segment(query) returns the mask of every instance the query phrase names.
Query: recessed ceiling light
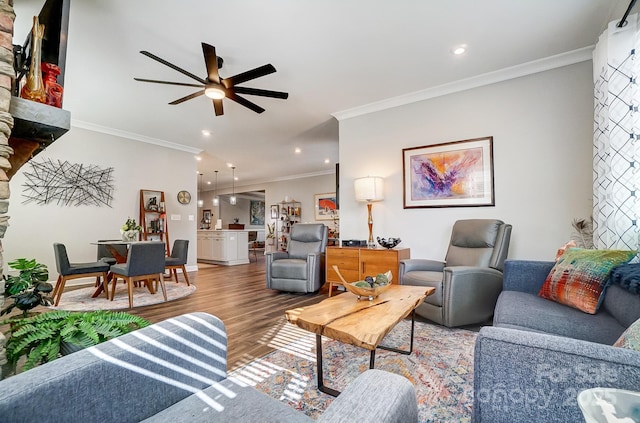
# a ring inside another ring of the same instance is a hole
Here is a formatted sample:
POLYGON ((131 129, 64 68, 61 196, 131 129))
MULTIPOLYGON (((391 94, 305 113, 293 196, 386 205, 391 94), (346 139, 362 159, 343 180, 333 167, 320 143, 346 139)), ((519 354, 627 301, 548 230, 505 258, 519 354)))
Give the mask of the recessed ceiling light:
POLYGON ((227 163, 227 165, 229 168, 233 167, 233 164, 231 163, 227 163))
POLYGON ((195 156, 195 157, 197 161, 201 161, 203 159, 199 156, 195 156))
POLYGON ((207 185, 210 185, 211 183, 211 181, 207 181, 207 185))
POLYGON ((461 55, 465 53, 467 49, 467 46, 465 45, 460 45, 455 47, 450 51, 455 55, 461 55))
POLYGON ((330 163, 330 160, 329 159, 325 159, 324 162, 326 164, 330 163))
POLYGON ((206 130, 202 130, 201 132, 203 136, 207 136, 207 137, 211 135, 211 132, 210 131, 205 129, 206 130))
POLYGON ((294 152, 297 154, 301 153, 301 149, 299 148, 295 148, 294 152))
POLYGON ((233 178, 235 179, 233 180, 238 181, 238 177, 237 176, 233 178))

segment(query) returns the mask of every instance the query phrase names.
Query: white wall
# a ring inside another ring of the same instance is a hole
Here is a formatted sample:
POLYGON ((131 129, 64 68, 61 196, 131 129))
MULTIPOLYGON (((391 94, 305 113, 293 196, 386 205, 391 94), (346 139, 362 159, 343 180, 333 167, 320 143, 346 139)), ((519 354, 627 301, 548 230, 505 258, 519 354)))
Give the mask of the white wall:
POLYGON ((571 220, 591 216, 593 91, 591 61, 578 64, 345 120, 340 122, 340 230, 342 239, 368 239, 366 204, 354 201, 353 178, 372 175, 385 177, 385 201, 373 204, 374 236, 402 238, 401 246, 411 248, 411 258, 443 259, 453 223, 458 219, 477 218, 498 218, 513 225, 509 258, 553 259, 557 248, 569 240, 572 232, 571 220), (495 207, 471 207, 403 209, 402 176, 402 148, 413 147, 475 138, 493 135, 495 195, 495 207))
POLYGON ((17 258, 33 258, 49 267, 51 281, 57 277, 53 248, 53 242, 65 243, 71 262, 87 262, 96 260, 96 246, 90 244, 99 239, 117 239, 121 237, 119 230, 129 215, 139 221, 139 189, 164 190, 170 243, 177 239, 186 239, 190 241, 188 267, 196 266, 196 220, 188 221, 189 215, 196 216, 196 162, 193 154, 73 127, 70 131, 33 159, 36 163, 48 159, 96 165, 102 168, 113 167, 115 183, 111 207, 83 206, 42 205, 34 203, 23 204, 24 198, 22 194, 25 178, 24 173, 33 170, 27 162, 11 180, 10 225, 2 243, 4 248, 5 268, 7 262, 17 258), (179 205, 176 195, 181 190, 189 190, 194 200, 188 205, 179 205), (171 220, 172 215, 179 216, 181 220, 171 220))

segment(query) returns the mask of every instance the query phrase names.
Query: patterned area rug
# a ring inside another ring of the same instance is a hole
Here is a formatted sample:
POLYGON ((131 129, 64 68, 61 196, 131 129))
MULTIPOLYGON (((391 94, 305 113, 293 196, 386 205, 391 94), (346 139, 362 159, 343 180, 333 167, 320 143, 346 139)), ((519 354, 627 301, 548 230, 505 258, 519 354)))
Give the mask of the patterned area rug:
MULTIPOLYGON (((376 350, 375 368, 405 376, 416 388, 420 422, 470 422, 473 397, 473 351, 477 332, 460 329, 451 329, 427 323, 416 321, 413 354, 405 355, 383 350, 376 350)), ((267 394, 316 419, 334 398, 318 391, 316 383, 315 336, 288 323, 283 323, 266 342, 279 349, 236 370, 231 374, 267 394)), ((323 337, 323 358, 325 385, 341 391, 362 372, 368 369, 370 353, 366 350, 323 337)), ((382 345, 408 350, 410 339, 410 320, 404 320, 385 337, 382 345)))
MULTIPOLYGON (((49 306, 50 309, 76 311, 108 310, 129 309, 127 286, 125 283, 117 283, 114 301, 106 300, 104 293, 94 299, 90 296, 95 292, 96 288, 92 286, 64 292, 57 307, 49 306)), ((159 287, 155 294, 151 294, 146 287, 134 287, 133 304, 134 308, 156 304, 164 302, 164 298, 159 287)), ((184 283, 177 283, 174 281, 165 281, 168 301, 176 300, 192 294, 196 290, 196 286, 192 284, 188 286, 184 283)))

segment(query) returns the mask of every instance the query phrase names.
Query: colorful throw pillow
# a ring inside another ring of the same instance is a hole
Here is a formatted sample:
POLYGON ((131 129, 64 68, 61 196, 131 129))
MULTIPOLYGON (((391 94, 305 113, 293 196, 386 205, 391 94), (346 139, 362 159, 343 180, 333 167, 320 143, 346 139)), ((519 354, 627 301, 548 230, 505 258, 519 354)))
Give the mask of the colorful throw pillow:
POLYGON ((573 248, 569 248, 558 260, 547 277, 540 291, 539 296, 580 310, 595 315, 600 304, 602 294, 612 268, 618 265, 626 263, 636 255, 636 251, 610 250, 597 250, 573 248))
POLYGON ((635 350, 640 351, 640 319, 636 321, 629 327, 626 330, 614 344, 613 346, 618 347, 631 349, 635 350))

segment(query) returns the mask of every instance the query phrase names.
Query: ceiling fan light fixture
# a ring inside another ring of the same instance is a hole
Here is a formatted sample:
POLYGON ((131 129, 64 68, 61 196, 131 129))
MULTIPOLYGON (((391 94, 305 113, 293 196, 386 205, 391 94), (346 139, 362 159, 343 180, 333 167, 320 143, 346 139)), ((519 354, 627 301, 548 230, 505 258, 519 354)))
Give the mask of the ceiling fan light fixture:
POLYGON ((205 90, 205 96, 209 97, 210 99, 219 100, 225 98, 226 94, 223 88, 219 86, 208 86, 205 90))

